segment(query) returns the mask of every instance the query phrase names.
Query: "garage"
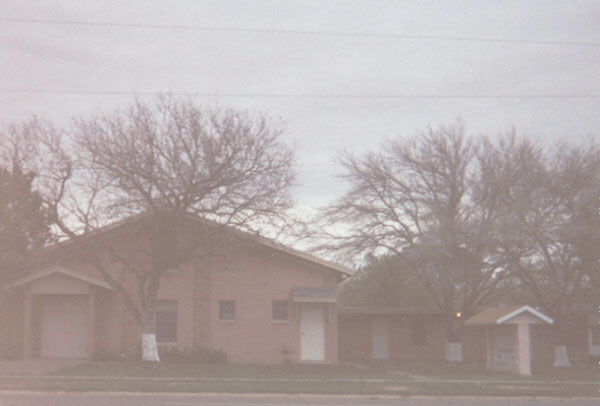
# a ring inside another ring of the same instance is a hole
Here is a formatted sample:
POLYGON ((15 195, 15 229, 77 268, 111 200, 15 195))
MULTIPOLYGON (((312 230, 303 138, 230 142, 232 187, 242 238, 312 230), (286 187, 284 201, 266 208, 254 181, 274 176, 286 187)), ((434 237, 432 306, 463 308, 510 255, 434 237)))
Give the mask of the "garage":
POLYGON ((89 301, 87 295, 41 295, 40 299, 40 357, 45 358, 86 358, 88 354, 88 317, 89 311, 88 307, 89 301))
POLYGON ((88 358, 95 350, 92 337, 96 336, 96 327, 98 321, 96 309, 99 290, 112 290, 111 286, 99 279, 56 265, 34 273, 6 285, 8 289, 20 290, 19 294, 23 296, 22 307, 22 316, 15 321, 22 324, 22 329, 14 331, 15 338, 20 336, 22 340, 22 355, 24 359, 39 358, 88 358))

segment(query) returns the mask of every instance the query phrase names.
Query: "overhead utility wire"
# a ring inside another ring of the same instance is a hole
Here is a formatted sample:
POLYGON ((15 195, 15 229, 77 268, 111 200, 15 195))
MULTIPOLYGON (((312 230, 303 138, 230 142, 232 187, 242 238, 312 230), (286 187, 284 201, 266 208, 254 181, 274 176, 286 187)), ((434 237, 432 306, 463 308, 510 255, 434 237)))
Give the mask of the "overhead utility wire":
MULTIPOLYGON (((581 99, 600 98, 600 94, 523 94, 321 94, 315 93, 311 94, 291 93, 236 93, 204 92, 162 92, 170 95, 181 96, 212 97, 237 98, 273 98, 318 99, 581 99)), ((26 93, 49 94, 82 95, 147 96, 152 96, 161 94, 161 92, 151 92, 145 91, 141 92, 129 91, 93 90, 60 90, 33 88, 0 88, 0 92, 5 93, 26 93)))
POLYGON ((430 40, 497 43, 541 45, 577 46, 592 47, 600 47, 600 42, 535 40, 474 37, 417 35, 399 34, 367 33, 339 31, 325 31, 303 30, 247 28, 242 28, 211 26, 183 25, 150 24, 144 23, 120 23, 93 21, 71 20, 33 19, 13 18, 0 18, 0 22, 11 23, 20 23, 66 25, 94 26, 120 28, 132 28, 176 30, 216 31, 225 32, 252 33, 280 34, 314 36, 356 37, 367 38, 422 40, 430 40))

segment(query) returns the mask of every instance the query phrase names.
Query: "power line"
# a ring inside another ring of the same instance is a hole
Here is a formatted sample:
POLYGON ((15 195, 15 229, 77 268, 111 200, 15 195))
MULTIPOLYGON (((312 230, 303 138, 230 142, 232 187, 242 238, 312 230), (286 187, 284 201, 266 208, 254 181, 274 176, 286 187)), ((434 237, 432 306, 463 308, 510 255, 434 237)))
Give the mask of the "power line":
POLYGON ((0 18, 0 22, 12 23, 90 26, 120 28, 134 28, 191 31, 206 31, 248 33, 277 34, 312 36, 322 36, 368 38, 397 39, 413 40, 446 41, 516 44, 566 46, 600 47, 600 42, 572 41, 533 40, 525 39, 496 38, 474 37, 446 36, 413 35, 401 34, 366 33, 343 31, 290 30, 284 29, 242 28, 213 26, 185 25, 173 25, 138 23, 121 23, 75 20, 30 19, 14 18, 0 18))
MULTIPOLYGON (((338 94, 310 93, 303 94, 299 93, 231 93, 209 92, 165 92, 165 94, 177 96, 239 98, 318 99, 589 99, 600 98, 600 94, 589 93, 585 94, 338 94)), ((133 96, 153 96, 162 92, 106 90, 70 90, 31 88, 0 88, 0 93, 23 93, 77 95, 133 96)))

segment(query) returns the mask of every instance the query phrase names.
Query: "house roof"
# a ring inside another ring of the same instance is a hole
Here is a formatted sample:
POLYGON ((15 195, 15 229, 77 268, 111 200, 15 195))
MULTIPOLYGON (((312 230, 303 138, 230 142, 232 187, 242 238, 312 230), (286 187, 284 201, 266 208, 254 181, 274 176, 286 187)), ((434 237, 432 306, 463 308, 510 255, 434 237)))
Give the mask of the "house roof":
POLYGON ((367 314, 372 315, 403 314, 441 314, 437 310, 425 308, 393 307, 372 307, 350 306, 346 306, 338 308, 338 313, 347 314, 367 314))
POLYGON ((5 285, 5 289, 9 289, 26 284, 35 280, 49 276, 53 274, 62 274, 82 281, 97 286, 112 290, 113 288, 108 284, 102 280, 95 278, 89 276, 69 269, 61 266, 56 265, 49 268, 36 272, 5 285))
MULTIPOLYGON (((176 214, 184 216, 191 221, 210 226, 223 228, 229 233, 245 239, 253 241, 259 244, 293 256, 300 259, 325 267, 340 273, 345 276, 353 275, 354 271, 342 265, 331 262, 317 257, 308 253, 295 249, 268 238, 245 231, 239 230, 227 225, 189 213, 182 213, 171 211, 176 214)), ((89 237, 114 230, 133 222, 141 220, 152 215, 152 212, 144 212, 112 223, 91 232, 81 238, 89 237)), ((73 243, 72 239, 57 243, 42 250, 47 251, 55 250, 73 243)))
POLYGON ((541 320, 550 324, 553 324, 553 319, 545 315, 532 307, 526 305, 524 306, 519 306, 492 308, 488 308, 466 320, 464 325, 496 325, 505 323, 514 318, 522 314, 527 313, 541 320))
POLYGON ((323 287, 293 287, 291 291, 292 300, 295 302, 327 302, 331 303, 336 302, 336 293, 333 288, 323 287))

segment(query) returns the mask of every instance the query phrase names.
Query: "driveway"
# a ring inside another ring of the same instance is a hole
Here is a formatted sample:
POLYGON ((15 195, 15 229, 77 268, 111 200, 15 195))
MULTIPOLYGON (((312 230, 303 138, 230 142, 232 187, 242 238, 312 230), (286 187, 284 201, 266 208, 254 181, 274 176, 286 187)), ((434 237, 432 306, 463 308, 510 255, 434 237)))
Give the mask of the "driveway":
POLYGON ((48 359, 15 360, 0 361, 0 375, 41 375, 57 371, 63 368, 71 366, 85 362, 85 360, 77 359, 46 358, 48 359))

